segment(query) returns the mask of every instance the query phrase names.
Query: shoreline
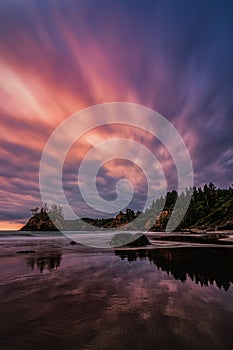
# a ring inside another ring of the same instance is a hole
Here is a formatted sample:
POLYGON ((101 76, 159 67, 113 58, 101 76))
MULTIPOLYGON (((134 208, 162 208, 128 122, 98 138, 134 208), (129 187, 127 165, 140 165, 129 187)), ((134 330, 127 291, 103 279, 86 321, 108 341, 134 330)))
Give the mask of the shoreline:
MULTIPOLYGON (((17 231, 4 235, 0 230, 0 240, 1 244, 0 257, 27 256, 35 256, 40 253, 50 254, 59 250, 64 254, 75 253, 85 254, 100 253, 101 255, 117 251, 125 250, 132 251, 138 250, 143 251, 148 251, 166 248, 172 249, 183 248, 191 248, 195 249, 200 248, 224 248, 233 249, 233 235, 225 233, 223 237, 214 240, 206 238, 209 236, 204 234, 200 236, 199 234, 185 235, 182 233, 155 233, 149 232, 146 235, 152 245, 131 247, 124 246, 112 247, 100 247, 82 244, 78 241, 78 237, 76 235, 75 244, 71 244, 72 238, 65 235, 57 231, 53 234, 50 230, 45 236, 43 232, 35 232, 35 234, 24 234, 23 230, 19 236, 17 231)), ((86 234, 83 232, 82 237, 86 234)))

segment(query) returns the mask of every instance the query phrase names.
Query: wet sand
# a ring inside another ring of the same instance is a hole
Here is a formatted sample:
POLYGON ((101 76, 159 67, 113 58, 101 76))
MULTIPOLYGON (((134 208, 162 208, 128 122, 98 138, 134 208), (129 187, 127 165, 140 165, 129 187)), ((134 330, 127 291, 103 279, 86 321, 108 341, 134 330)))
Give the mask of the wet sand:
POLYGON ((163 242, 149 248, 137 249, 95 249, 76 245, 72 246, 67 238, 62 236, 56 237, 0 237, 0 272, 1 276, 0 287, 0 349, 7 349, 119 349, 230 349, 233 341, 232 329, 233 317, 233 250, 229 247, 196 246, 191 247, 186 243, 163 242), (36 253, 16 253, 30 250, 36 253))

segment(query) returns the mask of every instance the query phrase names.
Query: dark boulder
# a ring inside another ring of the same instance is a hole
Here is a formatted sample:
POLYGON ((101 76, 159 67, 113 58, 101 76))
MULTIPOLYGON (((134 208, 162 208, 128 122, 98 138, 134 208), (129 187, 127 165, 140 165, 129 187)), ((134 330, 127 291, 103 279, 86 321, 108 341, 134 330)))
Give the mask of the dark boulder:
POLYGON ((72 241, 68 244, 73 245, 77 245, 78 243, 74 241, 72 241))
POLYGON ((135 234, 125 233, 118 233, 120 234, 115 234, 114 236, 109 243, 110 243, 110 246, 118 247, 122 246, 123 247, 142 247, 146 246, 151 245, 146 235, 144 234, 139 233, 135 234))
POLYGON ((18 251, 15 253, 20 254, 28 254, 35 253, 35 251, 31 250, 25 250, 21 251, 18 251))

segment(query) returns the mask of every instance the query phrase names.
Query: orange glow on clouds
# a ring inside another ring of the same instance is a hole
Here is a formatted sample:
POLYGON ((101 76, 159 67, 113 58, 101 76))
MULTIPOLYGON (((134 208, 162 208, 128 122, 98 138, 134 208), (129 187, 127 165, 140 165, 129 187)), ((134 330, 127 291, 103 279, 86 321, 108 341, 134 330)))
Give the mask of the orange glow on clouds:
POLYGON ((15 231, 13 230, 18 230, 22 227, 22 223, 9 222, 5 221, 0 221, 0 231, 6 231, 10 230, 15 231))
MULTIPOLYGON (((211 26, 206 30, 206 17, 203 25, 198 17, 198 28, 207 34, 202 48, 198 51, 195 46, 201 44, 202 37, 186 39, 186 33, 199 33, 195 30, 187 30, 183 26, 186 16, 179 20, 166 22, 168 18, 160 18, 168 9, 157 11, 147 9, 148 4, 132 8, 127 0, 123 6, 120 1, 106 6, 96 1, 58 2, 60 1, 36 2, 13 1, 0 4, 1 10, 0 33, 1 37, 0 48, 0 181, 1 227, 11 227, 20 220, 28 217, 31 208, 40 204, 40 199, 38 174, 41 154, 50 135, 59 124, 73 114, 95 104, 118 101, 137 103, 153 108, 170 120, 181 134, 190 152, 198 172, 199 185, 208 179, 214 182, 214 168, 224 179, 223 172, 229 180, 233 174, 228 162, 231 157, 232 141, 231 120, 232 110, 229 106, 231 87, 223 84, 225 72, 228 81, 233 61, 229 51, 216 50, 218 40, 215 35, 211 38, 211 26), (223 65, 217 56, 224 52, 224 60, 230 60, 223 65), (210 46, 209 56, 205 54, 207 41, 210 46)), ((88 151, 97 144, 112 138, 123 137, 137 141, 155 153, 163 168, 171 188, 175 187, 174 165, 167 151, 148 133, 128 127, 109 127, 99 128, 85 134, 71 149, 66 159, 68 171, 72 171, 72 165, 79 163, 88 151)), ((112 162, 105 165, 105 174, 114 181, 122 175, 132 179, 135 186, 138 190, 143 177, 134 167, 112 162)), ((67 183, 74 182, 67 172, 67 183)), ((218 31, 223 34, 224 41, 229 33, 218 31)), ((171 11, 171 18, 177 12, 171 11)), ((102 183, 108 186, 104 179, 102 183)))

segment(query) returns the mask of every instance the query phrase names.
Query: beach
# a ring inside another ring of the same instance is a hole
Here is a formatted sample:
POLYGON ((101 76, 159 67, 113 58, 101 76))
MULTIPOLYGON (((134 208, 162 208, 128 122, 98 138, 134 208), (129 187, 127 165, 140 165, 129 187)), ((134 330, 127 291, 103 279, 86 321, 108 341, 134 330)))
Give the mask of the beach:
POLYGON ((230 349, 233 339, 232 332, 233 310, 233 251, 231 246, 203 245, 174 242, 153 242, 151 246, 139 249, 131 248, 102 249, 87 247, 78 244, 72 245, 67 237, 58 233, 14 233, 0 232, 0 271, 1 275, 0 288, 0 349, 7 349, 166 349, 230 349))

